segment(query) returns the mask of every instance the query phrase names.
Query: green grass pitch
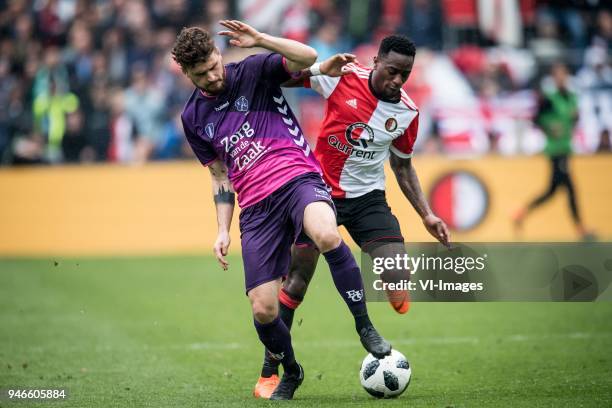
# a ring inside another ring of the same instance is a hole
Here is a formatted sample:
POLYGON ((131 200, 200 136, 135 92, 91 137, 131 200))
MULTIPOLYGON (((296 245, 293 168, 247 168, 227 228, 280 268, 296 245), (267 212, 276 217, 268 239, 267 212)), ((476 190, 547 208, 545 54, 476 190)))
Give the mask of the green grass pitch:
MULTIPOLYGON (((0 387, 50 388, 63 386, 69 390, 69 399, 55 403, 12 402, 0 398, 0 407, 51 406, 64 407, 140 407, 269 406, 271 402, 254 400, 250 393, 259 373, 263 352, 253 327, 248 301, 244 294, 240 258, 232 257, 230 271, 222 272, 212 257, 178 257, 0 260, 0 387)), ((612 406, 612 303, 417 303, 406 316, 397 315, 386 303, 369 304, 370 314, 378 329, 410 360, 414 374, 408 391, 397 400, 376 400, 362 390, 357 375, 364 352, 355 333, 348 310, 335 291, 326 265, 321 262, 305 301, 296 314, 293 333, 296 355, 305 367, 306 378, 291 406, 330 406, 493 407, 612 406)))

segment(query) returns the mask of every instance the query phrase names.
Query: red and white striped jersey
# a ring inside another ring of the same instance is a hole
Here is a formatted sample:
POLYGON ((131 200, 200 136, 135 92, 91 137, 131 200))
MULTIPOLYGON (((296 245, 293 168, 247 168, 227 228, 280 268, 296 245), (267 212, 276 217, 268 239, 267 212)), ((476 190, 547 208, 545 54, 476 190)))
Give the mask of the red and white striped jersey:
POLYGON ((315 155, 321 165, 325 181, 331 186, 333 198, 351 198, 358 197, 376 189, 385 190, 384 164, 390 151, 402 158, 411 158, 418 129, 418 109, 403 89, 399 103, 392 103, 379 100, 370 91, 368 79, 372 69, 358 64, 347 64, 351 72, 341 77, 330 77, 323 75, 310 77, 305 82, 305 87, 310 87, 327 99, 326 113, 315 149, 315 155))

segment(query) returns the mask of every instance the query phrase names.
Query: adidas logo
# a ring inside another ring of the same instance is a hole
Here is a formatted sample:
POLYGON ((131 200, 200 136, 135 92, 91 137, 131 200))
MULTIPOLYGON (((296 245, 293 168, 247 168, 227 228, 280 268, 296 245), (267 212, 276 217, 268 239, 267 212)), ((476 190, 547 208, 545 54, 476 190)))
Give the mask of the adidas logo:
POLYGON ((354 97, 354 99, 347 100, 346 103, 350 106, 355 109, 357 109, 357 101, 354 97))

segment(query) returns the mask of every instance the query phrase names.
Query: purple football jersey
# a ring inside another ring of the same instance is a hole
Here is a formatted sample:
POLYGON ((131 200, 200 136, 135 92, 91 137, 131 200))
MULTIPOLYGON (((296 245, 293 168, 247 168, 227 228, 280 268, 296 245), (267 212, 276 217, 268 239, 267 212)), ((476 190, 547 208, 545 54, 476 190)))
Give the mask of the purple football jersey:
POLYGON ((284 59, 279 53, 253 55, 238 63, 232 63, 225 66, 226 83, 223 93, 210 97, 197 88, 187 103, 181 116, 186 137, 197 157, 204 166, 218 159, 222 160, 229 170, 229 178, 238 194, 238 202, 242 209, 256 203, 299 175, 310 172, 320 172, 319 166, 293 113, 282 95, 280 84, 289 79, 290 75, 286 68, 284 59))

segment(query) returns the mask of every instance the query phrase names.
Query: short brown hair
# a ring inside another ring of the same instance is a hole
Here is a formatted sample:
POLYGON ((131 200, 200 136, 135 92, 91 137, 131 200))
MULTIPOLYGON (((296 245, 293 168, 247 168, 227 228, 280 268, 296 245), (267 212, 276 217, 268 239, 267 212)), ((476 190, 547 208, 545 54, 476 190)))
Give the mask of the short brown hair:
POLYGON ((178 35, 171 52, 174 60, 178 63, 184 72, 199 63, 206 61, 214 50, 215 46, 210 34, 205 30, 198 27, 184 27, 178 35))

